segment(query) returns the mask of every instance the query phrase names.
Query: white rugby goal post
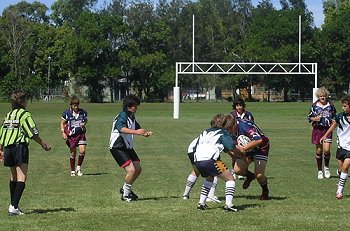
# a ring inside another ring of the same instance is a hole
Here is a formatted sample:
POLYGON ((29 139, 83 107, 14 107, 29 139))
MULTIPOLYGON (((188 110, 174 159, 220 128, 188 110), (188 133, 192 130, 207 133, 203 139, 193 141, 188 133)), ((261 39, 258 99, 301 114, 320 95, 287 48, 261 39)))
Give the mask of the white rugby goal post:
POLYGON ((315 101, 315 94, 314 94, 317 89, 317 63, 301 63, 301 16, 299 16, 299 63, 267 63, 259 62, 255 63, 237 62, 194 62, 194 16, 193 14, 193 36, 192 47, 193 57, 192 62, 176 62, 176 71, 175 86, 173 89, 173 102, 174 106, 173 113, 173 119, 179 119, 180 109, 180 89, 178 85, 178 76, 181 74, 189 74, 193 75, 210 74, 214 75, 227 74, 238 75, 236 74, 265 75, 310 75, 314 75, 313 101, 315 101))

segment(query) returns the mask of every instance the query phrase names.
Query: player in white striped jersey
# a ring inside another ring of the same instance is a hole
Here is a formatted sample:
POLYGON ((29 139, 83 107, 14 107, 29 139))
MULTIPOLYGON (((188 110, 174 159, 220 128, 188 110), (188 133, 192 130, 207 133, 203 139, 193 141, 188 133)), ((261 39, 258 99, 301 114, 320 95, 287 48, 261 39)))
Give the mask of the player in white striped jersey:
POLYGON ((236 121, 232 115, 227 115, 225 116, 218 114, 214 120, 219 123, 212 125, 212 127, 204 131, 199 135, 196 143, 193 149, 193 154, 189 154, 190 159, 194 166, 205 180, 204 184, 202 186, 199 202, 197 208, 199 210, 203 210, 207 209, 206 200, 213 182, 214 177, 216 176, 222 179, 226 182, 225 189, 225 204, 224 211, 232 212, 233 211, 238 211, 236 207, 233 205, 233 201, 235 189, 235 182, 232 175, 220 157, 221 152, 227 152, 230 156, 234 156, 246 160, 246 157, 242 153, 242 147, 236 147, 231 136, 231 134, 235 133, 237 129, 236 121))
POLYGON ((133 95, 127 95, 123 100, 123 111, 118 114, 115 118, 113 122, 110 138, 109 148, 111 153, 118 165, 126 171, 126 174, 124 179, 124 183, 122 187, 119 191, 122 195, 121 200, 129 202, 137 200, 138 196, 131 190, 132 185, 141 173, 140 159, 139 158, 133 147, 134 147, 133 136, 136 135, 140 135, 146 137, 148 137, 154 133, 141 128, 140 124, 136 121, 135 114, 140 104, 140 100, 137 96, 133 95))
POLYGON ((324 135, 320 140, 321 145, 333 131, 337 127, 337 142, 338 146, 337 148, 336 157, 338 161, 338 173, 340 173, 339 181, 337 190, 336 195, 336 199, 343 199, 343 192, 346 182, 348 178, 348 172, 350 165, 350 95, 341 100, 342 104, 342 108, 343 112, 336 115, 330 127, 324 135))

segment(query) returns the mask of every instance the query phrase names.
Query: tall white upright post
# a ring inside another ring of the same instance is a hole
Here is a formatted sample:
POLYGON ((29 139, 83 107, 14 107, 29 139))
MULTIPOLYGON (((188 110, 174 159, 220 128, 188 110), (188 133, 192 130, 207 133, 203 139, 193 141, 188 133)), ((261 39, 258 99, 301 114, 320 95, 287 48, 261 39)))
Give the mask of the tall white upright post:
POLYGON ((180 98, 180 88, 178 86, 178 63, 176 63, 176 70, 175 87, 173 89, 173 99, 174 103, 173 116, 174 119, 179 119, 179 114, 180 98))
POLYGON ((301 15, 299 15, 299 72, 301 72, 301 15))
POLYGON ((314 79, 315 84, 313 90, 313 101, 314 103, 317 99, 316 94, 315 94, 318 88, 317 85, 318 87, 317 78, 317 63, 315 63, 315 81, 314 79))

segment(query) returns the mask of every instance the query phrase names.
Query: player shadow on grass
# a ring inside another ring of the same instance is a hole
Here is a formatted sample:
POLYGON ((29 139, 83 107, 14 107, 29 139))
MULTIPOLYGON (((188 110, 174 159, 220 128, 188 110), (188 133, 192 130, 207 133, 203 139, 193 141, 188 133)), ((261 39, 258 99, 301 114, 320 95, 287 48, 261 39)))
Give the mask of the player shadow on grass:
MULTIPOLYGON (((259 199, 259 195, 238 195, 240 196, 235 196, 235 198, 244 198, 250 200, 257 200, 261 201, 259 199)), ((286 200, 287 198, 288 197, 273 196, 269 196, 268 200, 286 200)), ((224 198, 218 198, 221 199, 226 199, 224 198)))
POLYGON ((161 196, 159 197, 146 197, 138 198, 138 201, 147 200, 154 200, 158 201, 156 200, 169 199, 175 199, 173 198, 178 199, 180 198, 177 196, 161 196))
POLYGON ((77 210, 73 208, 56 208, 54 209, 35 209, 28 213, 26 214, 33 214, 31 213, 41 214, 61 212, 73 212, 77 210))
POLYGON ((84 176, 93 176, 106 175, 110 173, 103 172, 101 173, 84 173, 84 176))

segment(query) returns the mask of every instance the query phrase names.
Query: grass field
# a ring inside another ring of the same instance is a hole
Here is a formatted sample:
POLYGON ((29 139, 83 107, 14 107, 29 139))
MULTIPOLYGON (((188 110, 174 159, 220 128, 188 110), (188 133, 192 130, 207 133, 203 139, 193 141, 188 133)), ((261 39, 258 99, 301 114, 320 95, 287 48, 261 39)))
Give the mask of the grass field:
MULTIPOLYGON (((256 198, 260 195, 260 187, 255 181, 247 191, 242 189, 242 181, 237 181, 235 203, 241 211, 237 213, 226 213, 222 210, 223 204, 209 204, 210 209, 205 211, 196 211, 202 180, 196 183, 189 201, 183 201, 181 197, 191 166, 186 154, 187 147, 191 140, 207 127, 212 116, 218 113, 229 113, 232 104, 225 102, 216 103, 184 103, 180 105, 180 119, 173 120, 173 105, 169 103, 157 104, 141 104, 137 116, 141 126, 156 132, 151 138, 136 137, 136 150, 140 156, 143 172, 132 188, 140 197, 140 201, 129 203, 121 201, 117 191, 123 182, 124 172, 115 163, 107 148, 112 119, 121 109, 121 103, 92 104, 82 103, 81 107, 87 110, 89 114, 87 152, 83 168, 85 176, 81 177, 70 177, 68 149, 60 136, 59 126, 61 113, 68 107, 68 103, 32 103, 27 106, 37 123, 42 137, 48 141, 53 147, 51 152, 46 153, 32 140, 30 147, 29 177, 20 205, 26 214, 19 217, 10 217, 6 214, 9 203, 8 183, 9 179, 9 168, 0 167, 0 230, 148 230, 336 230, 348 230, 350 225, 347 219, 350 203, 350 182, 345 189, 345 199, 335 200, 335 193, 337 181, 335 153, 336 145, 332 145, 331 172, 333 176, 329 179, 318 180, 314 155, 314 147, 310 142, 311 128, 306 119, 310 103, 247 103, 247 109, 253 112, 257 123, 271 139, 270 157, 267 168, 271 199, 267 201, 261 201, 256 198)), ((219 181, 217 195, 223 199, 224 195, 224 183, 219 181)), ((0 104, 0 115, 4 115, 10 108, 9 104, 0 104)), ((224 161, 229 165, 230 161, 227 155, 223 154, 224 161)), ((337 110, 341 110, 340 103, 336 102, 337 110)))

